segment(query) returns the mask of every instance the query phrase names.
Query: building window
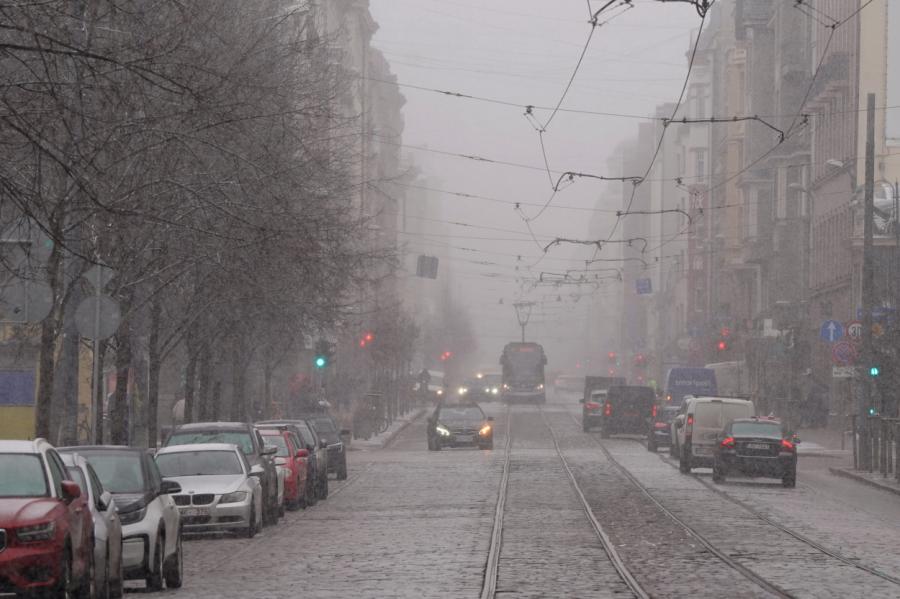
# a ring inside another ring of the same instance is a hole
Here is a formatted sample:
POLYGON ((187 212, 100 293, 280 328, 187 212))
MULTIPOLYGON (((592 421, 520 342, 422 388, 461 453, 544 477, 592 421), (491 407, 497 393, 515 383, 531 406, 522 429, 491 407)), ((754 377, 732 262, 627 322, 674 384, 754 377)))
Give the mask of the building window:
POLYGON ((695 172, 696 176, 701 177, 705 176, 706 170, 706 149, 696 149, 695 152, 695 172))

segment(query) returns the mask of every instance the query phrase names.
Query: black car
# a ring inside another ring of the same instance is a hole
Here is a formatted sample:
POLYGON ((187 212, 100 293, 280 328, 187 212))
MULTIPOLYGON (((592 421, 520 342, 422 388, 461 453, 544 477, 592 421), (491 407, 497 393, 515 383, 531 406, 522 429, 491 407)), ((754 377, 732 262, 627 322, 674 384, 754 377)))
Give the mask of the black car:
POLYGON ((606 399, 600 419, 601 437, 607 438, 612 434, 633 434, 644 435, 652 416, 652 411, 655 404, 655 392, 651 387, 622 385, 608 387, 606 399))
POLYGON ((264 496, 263 515, 263 523, 267 525, 277 523, 280 511, 278 500, 278 482, 274 456, 276 448, 266 446, 262 438, 251 424, 237 422, 203 422, 186 424, 175 427, 163 446, 186 445, 204 443, 231 443, 240 447, 251 467, 251 475, 259 477, 264 496))
POLYGON ((649 429, 647 435, 647 450, 655 453, 659 447, 669 447, 671 444, 671 423, 679 411, 679 406, 663 405, 665 406, 654 406, 649 429))
POLYGON ((343 442, 343 436, 349 436, 350 431, 340 429, 331 415, 324 413, 300 416, 311 425, 317 435, 327 443, 328 463, 327 467, 328 473, 335 473, 339 481, 347 478, 347 466, 346 449, 343 442))
POLYGON ((797 440, 788 439, 781 422, 772 419, 760 418, 748 418, 732 420, 720 435, 720 440, 714 451, 713 482, 722 483, 729 474, 738 473, 753 477, 767 477, 780 478, 784 487, 795 487, 796 483, 797 453, 795 444, 797 440))
POLYGON ((607 394, 606 390, 601 390, 597 390, 591 391, 589 399, 585 400, 583 398, 579 400, 582 405, 582 427, 584 432, 588 432, 593 428, 601 424, 607 404, 606 400, 607 394))
POLYGON ((427 425, 427 442, 429 450, 438 451, 445 447, 474 446, 484 450, 493 448, 493 417, 487 417, 478 405, 473 403, 459 404, 447 404, 441 403, 435 410, 429 419, 427 425))
POLYGON ((283 420, 273 420, 258 422, 257 426, 266 428, 283 427, 296 433, 302 444, 309 452, 309 456, 307 480, 314 480, 315 500, 328 498, 328 462, 327 441, 319 437, 308 421, 304 419, 285 419, 283 420))

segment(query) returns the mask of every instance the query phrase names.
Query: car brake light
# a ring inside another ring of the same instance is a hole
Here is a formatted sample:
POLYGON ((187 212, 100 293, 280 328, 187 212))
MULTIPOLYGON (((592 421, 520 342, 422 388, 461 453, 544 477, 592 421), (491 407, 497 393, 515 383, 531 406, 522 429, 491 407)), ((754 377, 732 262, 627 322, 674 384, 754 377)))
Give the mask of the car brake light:
POLYGON ((609 416, 611 416, 612 412, 612 407, 611 403, 606 403, 605 406, 604 411, 604 415, 608 417, 609 416))
POLYGON ((657 416, 658 409, 656 405, 653 405, 651 414, 652 418, 656 418, 657 416))
POLYGON ((795 448, 794 444, 790 441, 786 439, 782 439, 781 442, 782 449, 788 451, 792 452, 796 449, 795 448))
POLYGON ((685 435, 689 437, 692 436, 692 428, 694 423, 694 419, 693 415, 688 415, 686 421, 685 431, 685 435))
POLYGON ((600 408, 600 404, 595 402, 587 402, 586 404, 585 402, 585 407, 590 410, 595 410, 600 408))
POLYGON ((735 441, 733 437, 727 437, 720 443, 721 447, 726 448, 733 448, 735 445, 735 441))

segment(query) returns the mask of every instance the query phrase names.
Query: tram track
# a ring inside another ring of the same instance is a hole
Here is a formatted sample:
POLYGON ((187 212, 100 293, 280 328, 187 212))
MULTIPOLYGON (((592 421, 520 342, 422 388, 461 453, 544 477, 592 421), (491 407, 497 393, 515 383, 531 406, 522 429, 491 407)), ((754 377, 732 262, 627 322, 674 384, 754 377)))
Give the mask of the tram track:
MULTIPOLYGON (((608 462, 662 512, 681 527, 714 556, 745 578, 773 595, 781 597, 795 597, 794 592, 752 570, 720 548, 718 544, 664 504, 662 500, 624 466, 596 436, 590 435, 593 444, 599 448, 608 462)), ((707 490, 739 507, 747 514, 823 556, 840 562, 840 566, 850 566, 895 585, 900 585, 900 579, 883 572, 873 567, 846 556, 767 516, 743 501, 734 497, 695 474, 691 478, 704 486, 707 490)), ((668 460, 663 455, 657 454, 658 458, 669 467, 677 470, 677 466, 668 460)), ((581 426, 575 415, 568 413, 576 425, 581 426)), ((636 439, 625 439, 639 445, 643 445, 641 441, 636 439)))

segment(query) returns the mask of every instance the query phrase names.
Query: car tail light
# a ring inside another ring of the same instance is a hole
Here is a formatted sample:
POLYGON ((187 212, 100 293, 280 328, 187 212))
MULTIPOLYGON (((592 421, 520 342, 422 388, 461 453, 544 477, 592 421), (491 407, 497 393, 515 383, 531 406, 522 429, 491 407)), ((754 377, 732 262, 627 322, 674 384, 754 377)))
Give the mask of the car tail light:
POLYGON ((781 449, 785 451, 794 452, 795 448, 794 444, 790 441, 786 439, 782 439, 781 442, 781 449))
POLYGON ((611 403, 606 403, 604 409, 604 415, 608 417, 611 416, 612 412, 612 407, 611 403))
POLYGON ((726 437, 726 438, 722 440, 720 446, 724 448, 734 448, 735 444, 735 441, 733 437, 726 437))
POLYGON ((685 430, 686 435, 691 435, 692 433, 692 429, 694 422, 694 416, 692 415, 688 415, 686 421, 686 432, 685 430))
POLYGON ((658 409, 656 405, 653 405, 652 408, 651 414, 652 418, 656 418, 657 417, 658 409))
POLYGON ((600 408, 600 404, 595 402, 585 402, 585 407, 590 410, 596 410, 600 408))

